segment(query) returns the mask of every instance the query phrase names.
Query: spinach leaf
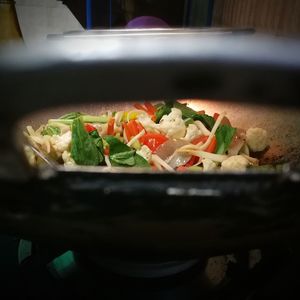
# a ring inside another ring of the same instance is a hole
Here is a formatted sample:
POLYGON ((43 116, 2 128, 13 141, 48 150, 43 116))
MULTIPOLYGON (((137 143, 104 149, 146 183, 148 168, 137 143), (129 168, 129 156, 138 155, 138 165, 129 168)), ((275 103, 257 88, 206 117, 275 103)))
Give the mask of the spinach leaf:
POLYGON ((148 163, 144 158, 139 155, 135 153, 135 150, 133 150, 128 146, 120 141, 120 140, 113 136, 107 136, 104 141, 109 144, 110 152, 110 160, 113 166, 127 166, 134 167, 132 166, 141 167, 149 167, 148 163))
POLYGON ((113 166, 118 166, 122 165, 133 166, 135 165, 135 161, 134 157, 135 151, 133 150, 128 146, 120 141, 120 140, 113 136, 106 136, 105 141, 109 144, 110 154, 109 158, 113 166))
POLYGON ((98 131, 96 130, 92 130, 94 131, 89 132, 89 134, 93 139, 94 142, 97 147, 98 150, 100 154, 100 164, 104 159, 104 152, 103 141, 101 137, 100 138, 98 131))
POLYGON ((150 165, 147 160, 146 160, 141 156, 137 154, 135 156, 135 165, 136 167, 140 167, 145 168, 150 167, 150 165))
POLYGON ((48 125, 48 126, 44 128, 44 130, 40 133, 44 136, 45 135, 53 136, 54 135, 59 135, 61 133, 61 129, 58 127, 56 127, 48 125))
POLYGON ((72 134, 71 151, 71 155, 75 162, 79 165, 99 165, 101 161, 101 154, 98 150, 96 145, 93 139, 86 131, 83 123, 80 117, 75 119, 74 120, 72 126, 72 134))
POLYGON ((105 140, 109 145, 110 151, 110 155, 114 155, 114 154, 122 152, 126 152, 131 151, 131 148, 125 144, 123 143, 117 138, 113 136, 107 136, 106 135, 105 140))
POLYGON ((216 153, 219 154, 224 154, 228 149, 236 132, 236 128, 234 128, 228 125, 220 125, 217 130, 215 135, 216 135, 217 142, 217 146, 216 153))
POLYGON ((156 107, 157 109, 155 113, 156 121, 156 123, 160 123, 159 122, 163 116, 169 114, 171 112, 172 104, 170 103, 162 103, 160 104, 156 107))
POLYGON ((208 115, 204 114, 197 114, 194 118, 194 120, 198 120, 200 121, 210 130, 212 129, 215 123, 215 122, 214 118, 208 115))
POLYGON ((70 112, 72 113, 68 113, 60 117, 59 119, 73 120, 77 118, 78 118, 83 115, 82 113, 78 112, 70 112))
POLYGON ((134 150, 130 150, 130 151, 123 152, 112 154, 114 155, 110 155, 110 160, 113 162, 119 164, 117 165, 121 165, 134 166, 135 164, 135 160, 134 156, 135 152, 134 150))
POLYGON ((214 125, 215 121, 214 118, 208 115, 204 114, 198 114, 197 112, 190 108, 185 105, 178 102, 174 102, 174 107, 181 110, 183 119, 185 119, 190 118, 194 120, 198 120, 202 122, 210 131, 214 125))

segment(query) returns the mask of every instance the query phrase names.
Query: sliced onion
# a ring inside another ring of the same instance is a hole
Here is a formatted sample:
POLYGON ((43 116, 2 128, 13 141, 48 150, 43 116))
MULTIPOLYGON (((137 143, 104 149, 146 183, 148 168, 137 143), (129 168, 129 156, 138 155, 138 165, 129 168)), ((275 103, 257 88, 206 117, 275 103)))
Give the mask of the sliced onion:
POLYGON ((161 159, 166 160, 171 159, 171 157, 177 149, 185 145, 190 144, 186 141, 182 140, 174 140, 170 139, 164 143, 157 149, 156 153, 161 159))
POLYGON ((175 152, 167 161, 168 164, 173 168, 174 168, 185 165, 190 159, 191 157, 191 155, 175 152))

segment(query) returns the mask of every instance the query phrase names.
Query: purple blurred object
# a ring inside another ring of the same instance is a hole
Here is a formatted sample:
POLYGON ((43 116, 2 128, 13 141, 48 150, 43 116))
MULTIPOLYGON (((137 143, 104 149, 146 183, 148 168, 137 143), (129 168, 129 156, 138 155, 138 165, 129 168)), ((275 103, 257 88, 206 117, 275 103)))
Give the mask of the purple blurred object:
POLYGON ((127 23, 126 28, 132 29, 135 28, 168 28, 169 26, 166 22, 159 18, 150 16, 142 16, 133 19, 127 23))

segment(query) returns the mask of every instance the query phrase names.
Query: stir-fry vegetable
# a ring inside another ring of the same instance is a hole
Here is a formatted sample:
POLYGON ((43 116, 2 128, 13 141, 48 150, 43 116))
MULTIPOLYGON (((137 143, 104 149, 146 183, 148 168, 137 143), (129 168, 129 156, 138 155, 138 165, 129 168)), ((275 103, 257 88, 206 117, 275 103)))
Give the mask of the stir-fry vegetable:
POLYGON ((97 115, 90 115, 79 112, 71 112, 55 119, 50 119, 47 124, 35 130, 28 125, 26 135, 32 145, 66 165, 86 165, 116 167, 139 167, 170 171, 207 171, 220 169, 226 170, 240 170, 259 165, 258 160, 250 156, 254 150, 261 151, 267 147, 267 132, 260 128, 251 128, 244 130, 235 128, 227 117, 225 112, 215 112, 212 117, 201 108, 197 111, 180 102, 172 101, 153 104, 149 102, 134 104, 132 110, 111 112, 97 115))

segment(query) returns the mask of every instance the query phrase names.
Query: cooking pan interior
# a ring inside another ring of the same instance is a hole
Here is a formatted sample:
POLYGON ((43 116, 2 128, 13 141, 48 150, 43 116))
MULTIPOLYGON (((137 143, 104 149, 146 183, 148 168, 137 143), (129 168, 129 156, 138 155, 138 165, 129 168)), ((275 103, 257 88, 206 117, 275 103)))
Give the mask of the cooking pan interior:
MULTIPOLYGON (((180 101, 189 104, 187 105, 196 110, 204 110, 207 114, 212 115, 216 112, 220 113, 224 111, 234 127, 245 129, 252 127, 260 127, 266 129, 268 133, 269 143, 267 150, 260 154, 259 158, 261 164, 278 163, 289 163, 293 166, 297 166, 300 161, 300 110, 295 108, 291 109, 274 106, 265 106, 242 103, 218 101, 211 101, 195 99, 187 99, 180 101)), ((26 126, 31 125, 35 130, 42 124, 47 123, 48 119, 56 118, 68 112, 77 111, 94 115, 100 114, 109 111, 114 111, 132 109, 132 103, 128 102, 124 103, 117 102, 115 103, 94 103, 45 109, 26 116, 17 124, 17 143, 19 147, 24 139, 21 137, 26 126)), ((126 172, 131 171, 127 168, 126 172)))

